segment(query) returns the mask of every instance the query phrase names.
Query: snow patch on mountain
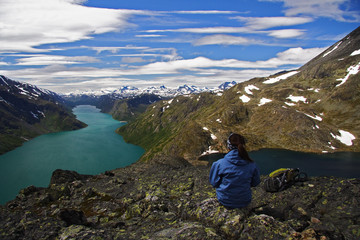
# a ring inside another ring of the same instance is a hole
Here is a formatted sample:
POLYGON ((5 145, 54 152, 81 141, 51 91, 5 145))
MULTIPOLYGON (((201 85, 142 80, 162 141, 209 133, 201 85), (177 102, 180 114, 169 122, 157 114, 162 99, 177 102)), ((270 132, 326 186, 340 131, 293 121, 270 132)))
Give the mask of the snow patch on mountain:
POLYGON ((354 135, 349 132, 343 130, 339 130, 340 135, 335 135, 331 133, 332 137, 338 140, 342 143, 348 146, 352 146, 352 141, 356 139, 354 135))
POLYGON ((244 89, 247 94, 253 95, 252 90, 259 90, 259 88, 254 85, 249 85, 244 88, 244 89))
POLYGON ((352 56, 359 55, 360 53, 360 49, 358 50, 357 50, 351 53, 350 56, 352 56))
POLYGON ((292 71, 281 75, 274 78, 271 78, 263 82, 265 84, 272 84, 278 82, 282 80, 284 80, 298 73, 298 71, 292 71))
POLYGON ((246 103, 250 101, 251 100, 248 96, 244 95, 243 95, 239 97, 240 101, 241 99, 243 103, 246 103))
POLYGON ((305 115, 313 119, 318 121, 322 121, 323 120, 322 117, 315 115, 316 116, 312 116, 308 114, 304 113, 305 115))
POLYGON ((347 70, 348 74, 343 78, 339 79, 337 79, 337 81, 341 81, 341 83, 337 84, 336 87, 338 87, 342 85, 348 80, 351 75, 356 75, 360 70, 360 61, 358 64, 354 66, 350 66, 347 70))
POLYGON ((262 98, 259 103, 258 106, 261 106, 266 104, 267 103, 272 102, 272 100, 271 99, 263 98, 262 98))
POLYGON ((296 96, 290 95, 286 98, 294 102, 298 102, 301 101, 305 103, 306 103, 307 99, 305 97, 301 96, 296 96))
POLYGON ((201 156, 208 155, 216 153, 219 153, 219 151, 215 150, 212 149, 210 145, 209 148, 209 149, 201 154, 201 156))
POLYGON ((324 54, 323 57, 327 56, 328 55, 334 51, 341 45, 342 41, 341 40, 338 44, 337 42, 337 45, 329 51, 324 54))

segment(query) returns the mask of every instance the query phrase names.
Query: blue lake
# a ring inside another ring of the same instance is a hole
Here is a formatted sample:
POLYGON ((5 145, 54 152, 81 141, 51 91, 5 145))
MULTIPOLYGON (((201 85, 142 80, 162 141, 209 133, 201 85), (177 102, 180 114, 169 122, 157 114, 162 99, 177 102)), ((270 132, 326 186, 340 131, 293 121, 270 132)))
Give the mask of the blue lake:
POLYGON ((37 137, 14 150, 0 156, 0 205, 12 199, 18 194, 19 190, 30 185, 34 185, 40 187, 45 187, 49 184, 52 172, 57 169, 62 169, 73 170, 83 174, 98 174, 109 170, 127 166, 137 161, 145 151, 142 148, 125 142, 121 136, 115 133, 116 129, 125 124, 115 120, 108 114, 101 113, 100 110, 92 106, 79 106, 73 109, 78 119, 88 124, 88 127, 79 130, 47 134, 37 137))

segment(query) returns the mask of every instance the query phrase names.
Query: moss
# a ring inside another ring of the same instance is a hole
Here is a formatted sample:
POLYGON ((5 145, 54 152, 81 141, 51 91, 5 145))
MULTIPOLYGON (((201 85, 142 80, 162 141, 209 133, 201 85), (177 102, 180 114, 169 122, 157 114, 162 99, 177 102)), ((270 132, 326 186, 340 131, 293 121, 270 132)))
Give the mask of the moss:
POLYGON ((100 217, 100 223, 102 224, 110 222, 109 221, 109 217, 102 217, 101 219, 100 217))
POLYGON ((358 229, 352 229, 352 234, 357 237, 360 237, 360 227, 356 228, 358 229))
POLYGON ((78 233, 84 230, 85 228, 84 226, 80 225, 72 225, 68 227, 63 230, 60 236, 60 239, 70 239, 76 235, 78 233))
POLYGON ((125 218, 128 220, 134 217, 139 216, 140 216, 143 210, 139 205, 140 204, 133 204, 130 208, 126 210, 125 214, 125 218))

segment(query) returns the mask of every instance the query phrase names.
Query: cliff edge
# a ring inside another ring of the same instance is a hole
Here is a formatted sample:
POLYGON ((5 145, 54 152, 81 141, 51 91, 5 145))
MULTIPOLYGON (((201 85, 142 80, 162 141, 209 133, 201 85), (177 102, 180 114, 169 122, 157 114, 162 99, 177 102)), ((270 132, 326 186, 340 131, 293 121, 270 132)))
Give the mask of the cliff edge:
POLYGON ((0 239, 158 239, 307 239, 360 239, 360 179, 344 179, 332 177, 311 177, 308 181, 277 193, 264 192, 261 185, 253 189, 253 200, 250 206, 244 209, 229 210, 220 205, 216 199, 215 191, 208 183, 209 166, 190 166, 184 159, 163 159, 153 160, 153 164, 137 163, 126 168, 113 170, 94 176, 81 175, 73 171, 55 170, 48 188, 39 188, 32 186, 22 190, 16 198, 0 208, 0 239))

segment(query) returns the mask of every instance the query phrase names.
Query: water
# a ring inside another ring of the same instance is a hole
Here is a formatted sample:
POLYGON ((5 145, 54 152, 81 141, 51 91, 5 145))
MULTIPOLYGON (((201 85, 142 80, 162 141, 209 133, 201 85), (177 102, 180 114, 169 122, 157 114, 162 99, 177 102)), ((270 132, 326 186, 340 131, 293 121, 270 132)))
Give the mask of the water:
MULTIPOLYGON (((360 178, 360 152, 343 152, 323 154, 307 153, 278 149, 263 149, 258 151, 249 152, 250 157, 255 161, 262 175, 266 175, 279 168, 298 168, 302 171, 307 173, 310 176, 331 176, 347 178, 360 178)), ((209 161, 209 164, 223 157, 224 154, 221 153, 204 156, 201 160, 209 161)))
POLYGON ((300 170, 305 172, 310 176, 332 176, 348 178, 360 178, 360 152, 343 152, 323 154, 315 154, 298 152, 276 149, 264 149, 248 153, 256 162, 260 170, 262 175, 268 174, 274 170, 285 167, 286 168, 300 168, 300 170))
POLYGON ((40 187, 45 187, 49 184, 52 172, 57 169, 73 170, 83 174, 98 174, 105 171, 129 165, 137 161, 145 151, 137 146, 125 143, 122 137, 114 132, 116 129, 125 124, 115 120, 108 114, 100 113, 100 110, 92 106, 84 106, 75 107, 74 112, 78 119, 88 124, 88 127, 79 130, 48 134, 40 136, 26 143, 22 146, 12 151, 0 156, 0 205, 12 199, 18 194, 19 190, 30 185, 34 185, 40 187))

